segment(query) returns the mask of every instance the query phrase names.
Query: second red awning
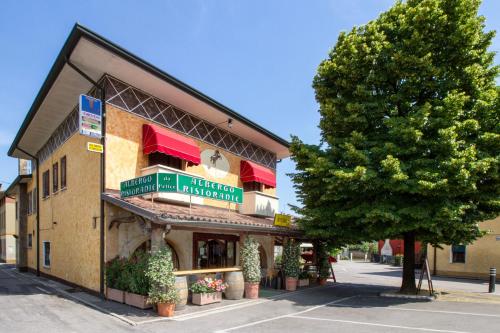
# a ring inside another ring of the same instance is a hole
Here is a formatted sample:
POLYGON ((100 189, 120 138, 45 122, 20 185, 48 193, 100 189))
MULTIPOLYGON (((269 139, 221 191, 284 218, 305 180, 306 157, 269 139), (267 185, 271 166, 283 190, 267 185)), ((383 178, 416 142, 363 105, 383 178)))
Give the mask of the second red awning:
POLYGON ((271 187, 276 187, 276 177, 274 173, 269 169, 252 162, 248 161, 241 161, 240 168, 240 177, 243 182, 250 182, 255 181, 271 187))
POLYGON ((143 150, 144 154, 150 154, 156 152, 162 153, 176 157, 197 164, 201 164, 200 150, 196 142, 193 140, 176 133, 151 124, 143 124, 143 150))

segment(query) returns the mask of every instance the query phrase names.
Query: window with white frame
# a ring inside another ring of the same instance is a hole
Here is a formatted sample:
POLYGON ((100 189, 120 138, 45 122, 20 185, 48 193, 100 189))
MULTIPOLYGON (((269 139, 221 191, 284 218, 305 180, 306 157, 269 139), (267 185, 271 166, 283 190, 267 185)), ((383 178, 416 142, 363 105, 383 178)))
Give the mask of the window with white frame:
POLYGON ((48 241, 44 241, 43 244, 43 266, 49 268, 51 264, 51 243, 48 241))
POLYGON ((466 247, 465 245, 452 245, 451 250, 451 262, 454 263, 465 263, 466 247))

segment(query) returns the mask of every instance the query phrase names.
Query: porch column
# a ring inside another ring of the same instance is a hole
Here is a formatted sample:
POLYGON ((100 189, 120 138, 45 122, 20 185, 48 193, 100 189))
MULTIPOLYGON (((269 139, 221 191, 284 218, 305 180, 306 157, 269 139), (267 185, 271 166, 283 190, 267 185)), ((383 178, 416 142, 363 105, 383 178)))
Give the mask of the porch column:
POLYGON ((151 252, 154 253, 158 252, 159 250, 165 246, 164 236, 165 228, 162 226, 157 225, 153 224, 152 226, 151 235, 151 252))

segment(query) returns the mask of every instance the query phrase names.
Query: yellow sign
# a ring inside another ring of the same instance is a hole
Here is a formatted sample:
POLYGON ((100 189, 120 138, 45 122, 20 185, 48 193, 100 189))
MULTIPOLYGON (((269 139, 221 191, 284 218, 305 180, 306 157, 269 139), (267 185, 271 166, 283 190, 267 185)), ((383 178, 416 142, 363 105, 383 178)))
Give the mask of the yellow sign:
POLYGON ((102 144, 95 143, 89 142, 87 142, 87 150, 92 152, 103 153, 103 151, 104 149, 102 144))
POLYGON ((274 221, 274 225, 276 226, 285 227, 289 228, 291 225, 291 217, 290 215, 280 214, 275 214, 274 221))

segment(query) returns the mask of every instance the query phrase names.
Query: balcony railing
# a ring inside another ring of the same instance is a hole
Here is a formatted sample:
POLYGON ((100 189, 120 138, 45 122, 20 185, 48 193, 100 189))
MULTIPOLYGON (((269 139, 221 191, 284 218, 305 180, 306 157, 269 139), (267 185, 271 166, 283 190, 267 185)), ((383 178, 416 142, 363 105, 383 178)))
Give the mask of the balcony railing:
POLYGON ((267 217, 273 217, 275 213, 279 207, 279 198, 271 195, 256 191, 251 191, 249 192, 244 192, 243 199, 243 203, 239 209, 240 213, 250 215, 260 216, 267 217))

